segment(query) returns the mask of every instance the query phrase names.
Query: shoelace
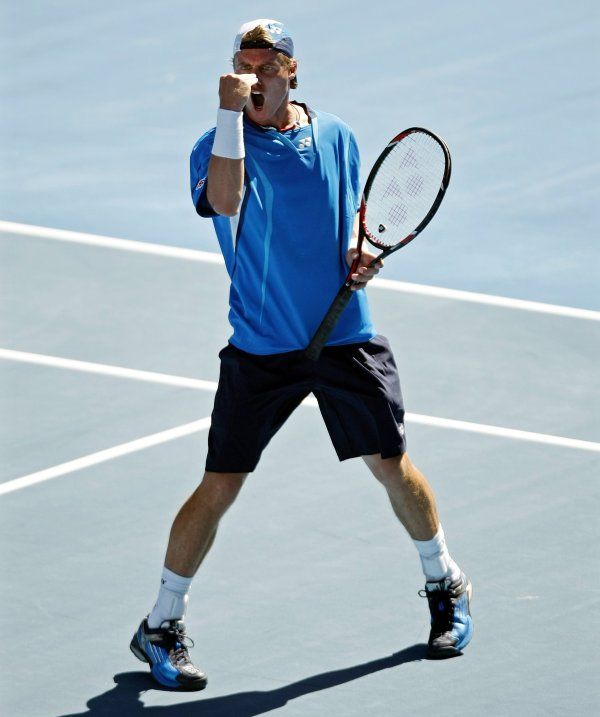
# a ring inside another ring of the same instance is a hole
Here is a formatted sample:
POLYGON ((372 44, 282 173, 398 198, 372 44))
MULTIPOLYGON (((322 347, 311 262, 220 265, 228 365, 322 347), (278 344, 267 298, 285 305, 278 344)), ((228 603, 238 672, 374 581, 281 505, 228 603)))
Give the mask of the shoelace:
POLYGON ((419 596, 427 598, 432 618, 432 629, 435 635, 440 635, 451 630, 453 626, 454 606, 454 592, 449 590, 440 590, 428 591, 426 588, 418 592, 419 596))
POLYGON ((169 642, 172 642, 172 646, 169 652, 170 657, 174 665, 179 666, 183 664, 192 664, 187 650, 195 645, 193 639, 186 635, 185 630, 177 626, 169 628, 166 632, 169 637, 169 642))

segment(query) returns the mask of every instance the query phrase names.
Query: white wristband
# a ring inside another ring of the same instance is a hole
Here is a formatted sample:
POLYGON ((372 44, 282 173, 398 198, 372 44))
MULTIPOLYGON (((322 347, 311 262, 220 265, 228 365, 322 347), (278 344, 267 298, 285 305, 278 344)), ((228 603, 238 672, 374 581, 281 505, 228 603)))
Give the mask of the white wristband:
POLYGON ((244 159, 245 153, 243 135, 243 111, 235 111, 219 108, 217 118, 216 131, 212 150, 212 154, 221 157, 232 159, 244 159))

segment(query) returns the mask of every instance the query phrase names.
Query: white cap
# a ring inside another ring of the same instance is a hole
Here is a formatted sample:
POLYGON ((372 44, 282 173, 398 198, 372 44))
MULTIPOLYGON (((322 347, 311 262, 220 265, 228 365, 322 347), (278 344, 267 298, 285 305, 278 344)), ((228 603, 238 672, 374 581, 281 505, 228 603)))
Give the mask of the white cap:
POLYGON ((283 53, 290 57, 294 56, 294 47, 292 39, 289 33, 282 23, 273 19, 257 19, 245 23, 241 26, 235 38, 233 51, 234 55, 242 49, 260 48, 269 49, 273 49, 283 53), (243 36, 250 31, 258 26, 262 26, 269 34, 272 38, 272 42, 262 41, 253 41, 242 43, 243 36))

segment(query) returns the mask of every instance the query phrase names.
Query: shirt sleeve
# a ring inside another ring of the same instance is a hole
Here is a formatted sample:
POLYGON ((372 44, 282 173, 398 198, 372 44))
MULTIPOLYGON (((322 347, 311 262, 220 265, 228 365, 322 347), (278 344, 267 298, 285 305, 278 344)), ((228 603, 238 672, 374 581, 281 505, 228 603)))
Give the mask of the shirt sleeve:
POLYGON ((209 203, 206 195, 207 185, 208 164, 210 160, 215 133, 215 129, 212 129, 207 132, 198 140, 193 149, 190 158, 190 184, 192 200, 198 214, 203 217, 215 217, 217 214, 209 203))

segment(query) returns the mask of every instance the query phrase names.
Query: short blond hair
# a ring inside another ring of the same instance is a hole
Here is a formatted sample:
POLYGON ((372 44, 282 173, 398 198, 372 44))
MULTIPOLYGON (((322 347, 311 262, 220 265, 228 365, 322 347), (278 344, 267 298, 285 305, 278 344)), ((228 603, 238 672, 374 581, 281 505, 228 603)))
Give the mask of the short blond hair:
MULTIPOLYGON (((262 25, 257 25, 256 27, 244 34, 241 40, 241 44, 248 42, 260 42, 275 43, 270 33, 262 25)), ((279 60, 288 70, 291 69, 292 63, 292 59, 285 54, 281 52, 276 51, 276 55, 279 60)), ((295 76, 290 79, 290 89, 296 89, 298 85, 297 77, 295 76)), ((235 63, 235 58, 233 58, 231 63, 235 63)))

